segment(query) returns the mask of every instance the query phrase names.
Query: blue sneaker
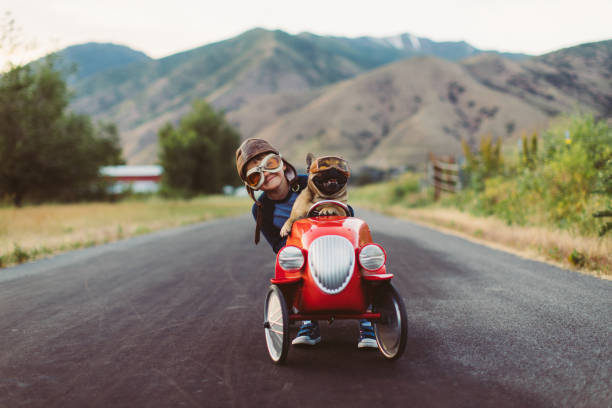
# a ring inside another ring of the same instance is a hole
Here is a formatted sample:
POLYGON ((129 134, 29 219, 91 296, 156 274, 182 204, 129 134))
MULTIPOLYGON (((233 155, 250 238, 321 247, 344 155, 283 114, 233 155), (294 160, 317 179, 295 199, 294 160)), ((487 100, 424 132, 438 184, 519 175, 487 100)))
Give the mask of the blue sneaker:
POLYGON ((373 327, 371 322, 367 320, 360 320, 360 333, 358 345, 358 349, 365 348, 378 348, 378 347, 373 327))
POLYGON ((320 331, 318 322, 314 321, 304 321, 301 326, 297 334, 297 336, 292 342, 293 345, 315 345, 321 341, 320 331))

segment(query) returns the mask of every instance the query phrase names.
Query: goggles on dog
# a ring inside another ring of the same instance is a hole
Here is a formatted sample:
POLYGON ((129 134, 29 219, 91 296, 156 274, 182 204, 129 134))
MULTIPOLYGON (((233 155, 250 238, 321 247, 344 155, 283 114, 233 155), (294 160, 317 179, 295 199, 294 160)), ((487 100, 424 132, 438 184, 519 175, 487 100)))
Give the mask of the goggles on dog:
POLYGON ((344 173, 348 177, 350 173, 347 161, 339 157, 333 156, 328 156, 315 159, 310 165, 308 169, 309 173, 316 173, 334 168, 344 173))
POLYGON ((263 158, 260 164, 253 168, 247 171, 244 182, 247 186, 255 190, 259 189, 263 184, 265 180, 264 171, 274 173, 279 172, 283 170, 283 165, 282 156, 272 153, 263 158))

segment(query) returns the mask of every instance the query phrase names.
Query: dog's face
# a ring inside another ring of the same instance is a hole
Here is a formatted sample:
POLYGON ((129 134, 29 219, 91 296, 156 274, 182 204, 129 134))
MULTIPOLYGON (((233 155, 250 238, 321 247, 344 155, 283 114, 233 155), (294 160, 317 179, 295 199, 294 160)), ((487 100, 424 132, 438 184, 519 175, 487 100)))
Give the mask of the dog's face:
MULTIPOLYGON (((320 195, 329 198, 338 197, 342 195, 346 190, 348 178, 345 173, 335 168, 331 168, 326 170, 315 173, 309 173, 308 182, 309 187, 320 195)), ((310 152, 307 157, 307 164, 309 169, 315 158, 310 152)))
POLYGON ((321 194, 325 196, 334 196, 341 192, 346 186, 348 180, 345 174, 336 169, 332 169, 309 175, 309 184, 312 180, 312 183, 321 194))

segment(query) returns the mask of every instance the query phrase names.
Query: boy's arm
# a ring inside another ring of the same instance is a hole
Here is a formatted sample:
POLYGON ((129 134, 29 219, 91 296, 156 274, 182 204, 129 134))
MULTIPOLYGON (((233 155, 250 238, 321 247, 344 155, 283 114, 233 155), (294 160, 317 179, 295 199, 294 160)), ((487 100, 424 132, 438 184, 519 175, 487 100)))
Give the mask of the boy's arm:
MULTIPOLYGON (((268 243, 272 248, 276 254, 286 243, 286 239, 280 237, 278 229, 272 225, 264 223, 261 227, 261 232, 268 243)), ((257 205, 255 203, 252 208, 252 215, 256 221, 256 209, 257 205)))
POLYGON ((290 216, 283 226, 280 231, 280 236, 284 237, 288 237, 290 233, 293 223, 297 220, 302 218, 306 216, 309 208, 309 203, 312 202, 313 196, 312 192, 308 189, 306 189, 301 191, 296 200, 293 206, 291 211, 290 216))

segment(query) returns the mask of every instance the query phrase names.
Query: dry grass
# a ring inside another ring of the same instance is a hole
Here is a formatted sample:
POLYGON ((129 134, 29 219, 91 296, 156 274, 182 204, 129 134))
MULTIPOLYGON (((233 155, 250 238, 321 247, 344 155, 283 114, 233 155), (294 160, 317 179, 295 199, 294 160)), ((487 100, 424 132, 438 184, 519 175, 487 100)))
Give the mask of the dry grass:
POLYGON ((158 198, 139 201, 126 201, 118 203, 94 203, 34 206, 21 208, 0 208, 0 267, 69 250, 113 241, 162 229, 194 223, 216 218, 247 212, 250 207, 250 199, 220 196, 210 196, 187 200, 166 200, 158 198))
MULTIPOLYGON (((210 219, 244 213, 250 208, 250 199, 219 196, 209 196, 186 201, 154 198, 144 201, 126 201, 118 203, 97 203, 35 206, 20 208, 0 208, 0 267, 70 250, 109 242, 162 229, 195 223, 210 219)), ((371 200, 361 200, 355 196, 354 204, 429 225, 460 235, 487 245, 497 247, 525 257, 550 262, 562 267, 574 269, 607 279, 612 279, 612 239, 576 236, 566 231, 537 227, 508 226, 504 221, 491 217, 476 217, 455 209, 432 207, 411 209, 401 206, 373 205, 371 200), (568 259, 574 250, 585 256, 585 263, 580 269, 568 259)))
POLYGON ((454 209, 434 207, 415 209, 411 209, 399 206, 369 206, 365 203, 358 204, 387 214, 434 226, 445 231, 460 235, 483 244, 505 250, 530 259, 536 259, 554 264, 561 267, 576 270, 606 279, 612 279, 612 239, 608 238, 587 237, 574 235, 567 231, 550 229, 542 227, 532 227, 510 226, 503 221, 493 217, 477 217, 454 209), (581 267, 570 261, 570 255, 576 251, 583 255, 585 260, 581 267))

